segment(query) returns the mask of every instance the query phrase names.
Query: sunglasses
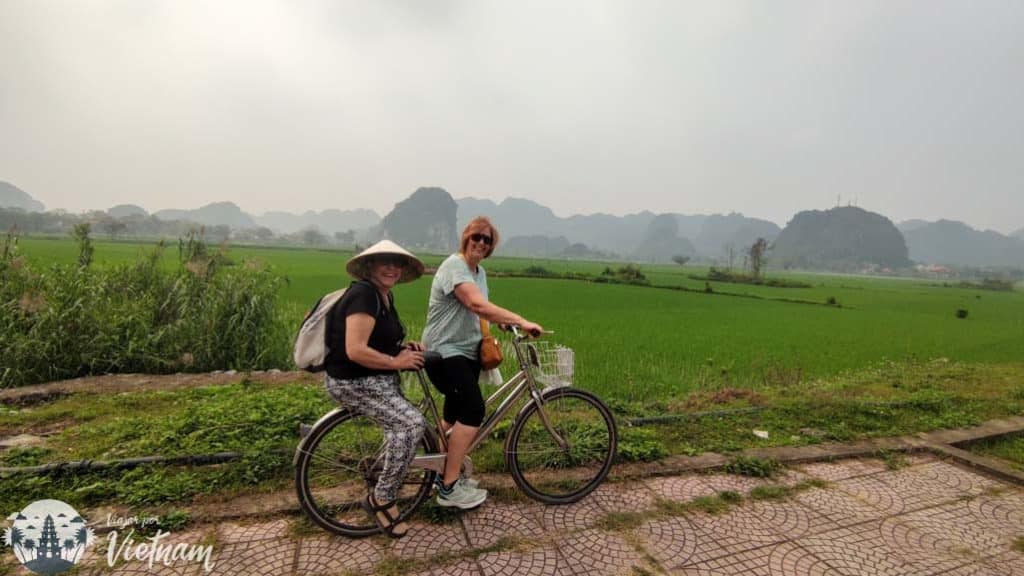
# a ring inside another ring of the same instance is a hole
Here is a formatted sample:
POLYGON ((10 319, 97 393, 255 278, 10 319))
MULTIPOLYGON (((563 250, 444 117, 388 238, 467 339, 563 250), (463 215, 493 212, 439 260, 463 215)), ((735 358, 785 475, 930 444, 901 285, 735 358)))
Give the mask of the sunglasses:
POLYGON ((479 233, 475 233, 470 235, 470 239, 475 242, 482 242, 488 246, 492 245, 493 240, 491 236, 479 233))
POLYGON ((373 258, 374 263, 387 266, 392 266, 402 268, 404 268, 406 264, 406 259, 402 257, 398 256, 384 256, 380 257, 373 258))

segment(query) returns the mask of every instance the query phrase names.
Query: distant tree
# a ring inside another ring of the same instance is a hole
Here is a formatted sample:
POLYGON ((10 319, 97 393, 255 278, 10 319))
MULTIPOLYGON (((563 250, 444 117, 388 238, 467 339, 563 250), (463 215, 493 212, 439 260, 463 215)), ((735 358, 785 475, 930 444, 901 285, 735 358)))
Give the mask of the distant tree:
POLYGON ((36 548, 36 543, 34 539, 28 539, 24 541, 23 549, 28 551, 26 556, 30 556, 34 559, 36 556, 35 552, 36 548))
POLYGON ((310 227, 302 230, 299 233, 302 243, 309 245, 321 245, 327 243, 327 236, 315 227, 310 227))
POLYGON ((104 230, 111 238, 115 238, 127 229, 127 224, 117 219, 110 219, 102 222, 101 226, 104 230))
POLYGON ((206 240, 210 242, 222 242, 228 239, 231 234, 231 228, 227 225, 220 224, 207 227, 203 227, 203 235, 206 240))
POLYGON ((350 229, 344 232, 338 231, 334 233, 334 237, 337 243, 344 246, 352 246, 355 242, 355 231, 350 229))
POLYGON ((72 234, 78 244, 79 250, 79 256, 78 260, 79 266, 84 268, 89 266, 92 262, 94 249, 89 236, 91 231, 91 226, 87 221, 74 226, 72 234))
POLYGON ((679 265, 683 266, 690 261, 690 257, 676 254, 672 256, 672 261, 679 265))
POLYGON ((64 551, 67 558, 66 559, 72 557, 72 550, 76 548, 75 541, 69 538, 63 541, 62 547, 64 551))
POLYGON ((765 253, 767 250, 767 241, 763 238, 758 238, 749 250, 749 261, 753 278, 760 278, 763 274, 763 269, 765 261, 765 253))

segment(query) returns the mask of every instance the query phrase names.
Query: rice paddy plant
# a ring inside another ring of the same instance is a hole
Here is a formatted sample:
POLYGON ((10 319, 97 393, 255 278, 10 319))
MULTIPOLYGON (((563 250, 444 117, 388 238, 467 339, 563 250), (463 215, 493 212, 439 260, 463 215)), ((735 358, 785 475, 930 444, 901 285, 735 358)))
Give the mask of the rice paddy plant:
POLYGON ((177 267, 169 270, 162 265, 163 245, 159 245, 138 261, 97 268, 81 262, 32 267, 18 254, 16 237, 9 233, 0 250, 0 364, 0 387, 20 386, 45 381, 112 372, 160 373, 222 369, 257 369, 287 366, 291 325, 277 304, 278 291, 285 281, 265 266, 250 264, 227 267, 208 255, 183 259, 177 267))

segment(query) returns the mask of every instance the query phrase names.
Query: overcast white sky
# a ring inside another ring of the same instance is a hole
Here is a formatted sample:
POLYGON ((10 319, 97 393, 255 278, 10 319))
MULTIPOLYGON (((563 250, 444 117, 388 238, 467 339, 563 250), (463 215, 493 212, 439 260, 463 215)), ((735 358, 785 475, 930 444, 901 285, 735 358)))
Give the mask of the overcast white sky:
POLYGON ((0 0, 0 176, 52 207, 77 211, 134 202, 147 209, 192 208, 214 201, 233 201, 249 212, 366 207, 385 213, 419 186, 443 186, 455 197, 526 197, 551 207, 557 214, 655 212, 705 213, 738 211, 784 224, 799 210, 853 203, 898 220, 951 218, 1007 233, 1024 225, 1024 7, 1020 0, 665 2, 645 1, 294 1, 0 0))

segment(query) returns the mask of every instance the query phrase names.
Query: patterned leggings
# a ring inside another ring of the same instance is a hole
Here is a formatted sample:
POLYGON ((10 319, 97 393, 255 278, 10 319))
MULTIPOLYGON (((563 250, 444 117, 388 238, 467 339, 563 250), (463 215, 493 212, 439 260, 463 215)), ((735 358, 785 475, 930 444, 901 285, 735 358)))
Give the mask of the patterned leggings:
POLYGON ((335 379, 327 374, 325 383, 328 394, 344 407, 368 417, 383 428, 386 442, 384 464, 374 491, 374 498, 380 505, 396 499, 407 469, 415 454, 416 448, 424 433, 426 424, 423 416, 402 394, 399 377, 396 373, 345 380, 335 379))

